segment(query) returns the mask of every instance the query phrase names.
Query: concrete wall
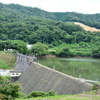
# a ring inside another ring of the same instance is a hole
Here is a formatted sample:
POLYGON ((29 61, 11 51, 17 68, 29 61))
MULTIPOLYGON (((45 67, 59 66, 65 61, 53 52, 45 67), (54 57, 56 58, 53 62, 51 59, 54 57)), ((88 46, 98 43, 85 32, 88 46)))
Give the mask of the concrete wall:
MULTIPOLYGON (((88 83, 83 82, 78 79, 62 73, 55 70, 49 68, 37 63, 33 62, 30 65, 23 73, 19 78, 18 80, 21 85, 23 91, 27 94, 31 93, 33 91, 42 91, 46 92, 53 91, 58 92, 56 93, 60 95, 67 94, 75 94, 82 93, 88 91, 90 91, 92 87, 92 85, 88 83)), ((20 64, 20 61, 19 62, 20 64)))
POLYGON ((19 70, 23 71, 27 70, 25 69, 29 67, 27 66, 29 66, 32 61, 33 63, 33 58, 25 55, 19 54, 17 54, 17 61, 15 66, 15 70, 19 70))

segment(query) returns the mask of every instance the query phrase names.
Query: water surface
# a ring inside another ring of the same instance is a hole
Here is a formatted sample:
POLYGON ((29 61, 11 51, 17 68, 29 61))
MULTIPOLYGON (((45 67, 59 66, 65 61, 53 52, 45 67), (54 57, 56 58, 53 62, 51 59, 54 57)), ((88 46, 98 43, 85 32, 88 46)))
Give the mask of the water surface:
POLYGON ((51 68, 57 70, 61 72, 72 76, 75 77, 79 78, 79 74, 81 77, 82 78, 88 79, 92 80, 95 80, 96 82, 97 78, 100 82, 100 59, 90 58, 74 57, 70 58, 54 57, 48 57, 46 58, 38 58, 37 61, 38 62, 41 64, 51 68))

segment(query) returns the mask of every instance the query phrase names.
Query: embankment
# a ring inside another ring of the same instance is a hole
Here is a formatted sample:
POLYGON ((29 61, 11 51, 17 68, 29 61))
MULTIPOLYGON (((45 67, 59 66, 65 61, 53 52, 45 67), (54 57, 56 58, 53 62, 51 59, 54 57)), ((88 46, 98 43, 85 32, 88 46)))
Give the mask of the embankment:
POLYGON ((90 91, 92 87, 92 85, 88 83, 83 82, 78 79, 62 73, 55 70, 54 70, 42 65, 35 62, 32 62, 29 66, 23 73, 19 78, 18 80, 21 85, 23 91, 27 94, 31 93, 33 91, 45 91, 43 92, 53 91, 57 92, 58 95, 71 94, 75 94, 82 93, 88 91, 90 91))

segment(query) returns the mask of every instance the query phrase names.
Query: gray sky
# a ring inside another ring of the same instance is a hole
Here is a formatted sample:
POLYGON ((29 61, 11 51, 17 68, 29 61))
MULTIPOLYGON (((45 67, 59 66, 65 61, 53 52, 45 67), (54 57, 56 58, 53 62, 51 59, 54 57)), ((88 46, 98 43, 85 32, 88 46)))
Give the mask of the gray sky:
POLYGON ((26 6, 37 7, 42 9, 46 11, 53 12, 77 12, 87 14, 87 13, 89 14, 100 13, 100 0, 0 0, 1 3, 7 4, 11 3, 18 4, 26 6))

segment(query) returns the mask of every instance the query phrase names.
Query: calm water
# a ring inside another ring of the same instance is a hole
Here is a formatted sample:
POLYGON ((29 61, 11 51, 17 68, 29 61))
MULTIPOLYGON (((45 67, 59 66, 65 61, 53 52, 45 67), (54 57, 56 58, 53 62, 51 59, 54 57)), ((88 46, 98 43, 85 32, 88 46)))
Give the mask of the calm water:
POLYGON ((53 69, 54 67, 54 69, 66 74, 76 77, 79 77, 79 73, 81 75, 81 79, 82 78, 93 80, 97 80, 97 77, 100 82, 100 59, 90 58, 83 58, 79 57, 67 58, 52 57, 50 58, 38 58, 37 61, 38 62, 43 65, 44 65, 53 69))

